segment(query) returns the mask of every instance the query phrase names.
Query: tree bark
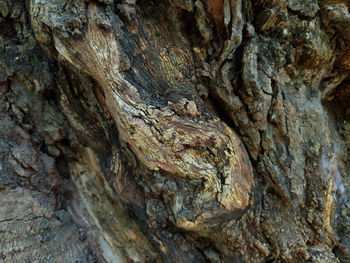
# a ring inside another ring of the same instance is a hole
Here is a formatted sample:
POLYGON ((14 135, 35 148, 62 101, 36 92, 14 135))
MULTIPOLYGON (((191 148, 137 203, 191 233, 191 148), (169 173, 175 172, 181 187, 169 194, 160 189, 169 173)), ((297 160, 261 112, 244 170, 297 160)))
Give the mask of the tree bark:
POLYGON ((349 142, 350 122, 350 4, 344 0, 278 0, 274 1, 226 0, 162 0, 158 1, 134 0, 0 0, 0 234, 0 262, 343 262, 350 262, 349 142))

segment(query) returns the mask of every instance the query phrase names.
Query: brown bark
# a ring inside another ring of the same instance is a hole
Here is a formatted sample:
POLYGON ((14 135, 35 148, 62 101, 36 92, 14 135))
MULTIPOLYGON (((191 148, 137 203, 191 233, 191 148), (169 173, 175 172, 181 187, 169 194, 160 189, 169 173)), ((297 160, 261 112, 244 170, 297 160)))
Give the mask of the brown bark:
POLYGON ((346 1, 312 1, 287 0, 269 1, 225 0, 99 1, 43 0, 19 1, 0 1, 0 82, 1 102, 0 128, 0 228, 5 237, 0 243, 0 258, 5 262, 33 261, 46 262, 350 262, 350 204, 348 200, 349 184, 349 82, 350 7, 346 1), (27 221, 33 222, 34 228, 25 226, 27 221))

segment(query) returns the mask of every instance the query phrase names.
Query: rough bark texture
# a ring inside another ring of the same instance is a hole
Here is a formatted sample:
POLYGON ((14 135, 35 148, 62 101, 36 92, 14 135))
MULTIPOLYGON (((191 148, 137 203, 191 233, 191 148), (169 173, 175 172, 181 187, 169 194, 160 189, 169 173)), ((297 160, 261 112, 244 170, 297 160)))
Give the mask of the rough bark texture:
POLYGON ((159 1, 135 0, 0 0, 0 262, 309 262, 350 262, 350 179, 349 175, 350 161, 350 4, 345 0, 163 0, 159 1))

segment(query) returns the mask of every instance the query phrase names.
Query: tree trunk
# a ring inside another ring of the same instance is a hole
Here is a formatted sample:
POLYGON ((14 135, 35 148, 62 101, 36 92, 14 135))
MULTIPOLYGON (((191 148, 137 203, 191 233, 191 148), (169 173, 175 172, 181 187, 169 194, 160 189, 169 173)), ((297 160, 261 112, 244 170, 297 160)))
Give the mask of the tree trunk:
POLYGON ((350 139, 350 4, 345 0, 256 0, 121 0, 0 0, 0 262, 303 262, 350 262, 350 202, 348 196, 350 189, 350 139))

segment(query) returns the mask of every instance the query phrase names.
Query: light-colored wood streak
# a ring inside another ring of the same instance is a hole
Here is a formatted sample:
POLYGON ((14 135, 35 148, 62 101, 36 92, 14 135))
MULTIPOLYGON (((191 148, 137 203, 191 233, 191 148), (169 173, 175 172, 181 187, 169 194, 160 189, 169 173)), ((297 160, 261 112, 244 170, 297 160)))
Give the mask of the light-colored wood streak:
MULTIPOLYGON (((217 118, 205 122, 196 117, 180 116, 169 106, 158 108, 147 104, 140 98, 140 94, 134 86, 126 80, 120 68, 120 52, 118 40, 112 32, 107 32, 98 27, 95 22, 95 17, 98 7, 91 2, 88 9, 89 17, 88 28, 83 38, 62 41, 59 37, 55 36, 55 46, 58 52, 74 65, 85 71, 98 81, 105 91, 107 106, 117 125, 122 139, 129 144, 139 159, 151 170, 163 170, 179 177, 193 179, 203 179, 205 183, 204 189, 197 197, 197 203, 218 200, 224 208, 230 211, 237 209, 244 209, 248 204, 253 183, 252 170, 248 156, 239 138, 224 122, 217 118)), ((191 111, 196 111, 195 107, 191 111)))

